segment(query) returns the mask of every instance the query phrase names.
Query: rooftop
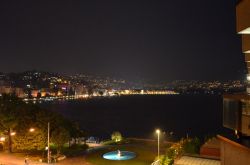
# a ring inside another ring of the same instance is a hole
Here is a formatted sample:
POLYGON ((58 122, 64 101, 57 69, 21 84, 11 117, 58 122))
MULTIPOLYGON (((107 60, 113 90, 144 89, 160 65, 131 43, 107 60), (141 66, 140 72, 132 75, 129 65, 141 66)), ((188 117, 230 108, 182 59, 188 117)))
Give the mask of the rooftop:
POLYGON ((218 160, 210 159, 195 157, 187 156, 182 156, 181 158, 176 161, 175 160, 175 165, 189 165, 193 164, 202 165, 219 165, 222 163, 218 160))

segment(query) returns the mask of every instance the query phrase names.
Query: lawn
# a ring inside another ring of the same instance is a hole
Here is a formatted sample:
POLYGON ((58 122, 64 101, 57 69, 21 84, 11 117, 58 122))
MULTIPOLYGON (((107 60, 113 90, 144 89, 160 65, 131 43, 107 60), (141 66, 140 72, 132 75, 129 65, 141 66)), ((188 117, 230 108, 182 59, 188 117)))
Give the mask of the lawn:
MULTIPOLYGON (((157 155, 157 142, 153 142, 137 141, 134 140, 129 143, 130 144, 112 145, 108 146, 107 148, 98 150, 91 153, 87 155, 86 160, 92 164, 97 165, 144 165, 148 165, 152 163, 157 155), (131 160, 119 161, 115 161, 103 159, 102 155, 108 152, 115 151, 117 150, 130 151, 135 152, 137 156, 135 158, 131 160)), ((161 153, 165 153, 166 150, 169 145, 165 144, 161 146, 161 153)))

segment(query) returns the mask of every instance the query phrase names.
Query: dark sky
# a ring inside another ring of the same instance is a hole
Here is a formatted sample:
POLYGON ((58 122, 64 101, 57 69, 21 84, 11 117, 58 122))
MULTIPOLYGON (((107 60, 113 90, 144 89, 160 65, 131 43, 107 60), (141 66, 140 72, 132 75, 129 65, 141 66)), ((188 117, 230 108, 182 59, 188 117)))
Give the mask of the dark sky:
POLYGON ((83 73, 114 76, 132 79, 138 77, 157 80, 192 79, 236 79, 242 77, 244 69, 243 54, 241 54, 241 45, 240 36, 235 33, 235 1, 231 0, 142 0, 138 1, 118 0, 75 0, 59 1, 45 0, 41 1, 7 0, 0 2, 0 71, 6 72, 30 70, 34 69, 70 73, 83 73))

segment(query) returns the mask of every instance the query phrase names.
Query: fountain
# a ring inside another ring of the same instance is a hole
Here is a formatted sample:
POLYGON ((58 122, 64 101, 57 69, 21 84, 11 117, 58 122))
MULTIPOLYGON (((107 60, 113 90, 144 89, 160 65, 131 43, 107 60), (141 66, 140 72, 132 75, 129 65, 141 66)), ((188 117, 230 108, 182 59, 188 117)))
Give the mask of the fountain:
POLYGON ((119 159, 122 155, 121 156, 121 151, 120 150, 116 151, 118 152, 117 155, 119 159))
POLYGON ((115 151, 109 152, 103 155, 104 160, 105 159, 112 160, 128 160, 132 159, 136 157, 136 154, 134 152, 124 151, 116 150, 118 151, 115 151))

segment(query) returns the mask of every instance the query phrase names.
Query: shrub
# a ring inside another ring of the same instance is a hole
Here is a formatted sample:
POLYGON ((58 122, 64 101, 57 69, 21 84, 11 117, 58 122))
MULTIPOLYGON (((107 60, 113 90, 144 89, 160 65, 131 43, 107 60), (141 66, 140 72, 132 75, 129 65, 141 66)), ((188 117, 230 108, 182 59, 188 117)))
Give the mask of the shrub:
POLYGON ((199 139, 198 138, 194 138, 192 139, 186 139, 184 145, 183 143, 183 148, 185 153, 194 154, 199 154, 201 144, 199 139))
POLYGON ((117 132, 113 132, 111 136, 111 139, 116 142, 118 142, 122 140, 122 136, 120 132, 116 131, 117 132))
MULTIPOLYGON (((166 155, 161 155, 159 159, 160 161, 160 165, 173 165, 174 163, 174 159, 170 158, 166 155)), ((154 160, 156 161, 158 158, 158 157, 154 160)))
POLYGON ((200 149, 200 144, 201 144, 199 139, 197 138, 192 138, 194 139, 188 138, 187 139, 183 139, 179 141, 180 142, 174 144, 169 148, 168 149, 166 155, 164 155, 160 156, 160 164, 163 165, 172 165, 174 164, 174 160, 179 157, 184 153, 194 154, 198 154, 200 149))

